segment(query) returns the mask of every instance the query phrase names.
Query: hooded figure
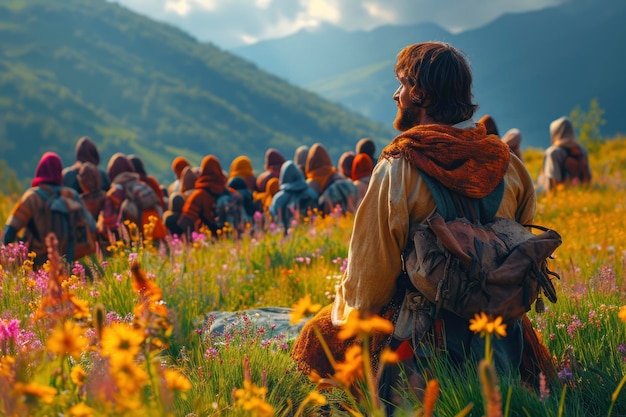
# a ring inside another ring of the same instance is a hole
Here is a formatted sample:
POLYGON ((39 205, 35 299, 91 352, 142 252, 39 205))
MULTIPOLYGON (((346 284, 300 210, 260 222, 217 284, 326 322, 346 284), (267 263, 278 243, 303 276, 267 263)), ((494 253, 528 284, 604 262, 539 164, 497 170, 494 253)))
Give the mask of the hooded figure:
POLYGON ((262 205, 263 212, 267 214, 269 213, 269 208, 271 204, 272 200, 275 195, 279 190, 279 178, 270 178, 266 184, 266 189, 265 193, 262 193, 262 198, 260 201, 262 205))
POLYGON ((266 186, 267 181, 271 178, 278 178, 280 173, 281 166, 286 160, 282 154, 277 150, 273 148, 268 148, 265 154, 265 163, 264 167, 265 171, 260 174, 257 178, 256 183, 256 191, 261 192, 265 192, 266 186))
POLYGON ((98 232, 105 235, 109 231, 116 232, 119 226, 121 206, 126 198, 125 184, 130 182, 139 181, 139 174, 135 173, 133 165, 123 153, 118 152, 111 156, 107 165, 107 177, 111 183, 111 187, 107 193, 103 209, 98 220, 98 232))
POLYGON ((338 167, 339 171, 343 176, 347 178, 351 178, 352 167, 353 161, 356 155, 353 151, 348 151, 343 153, 340 157, 338 161, 338 167))
POLYGON ((298 168, 300 169, 303 174, 305 173, 305 169, 307 157, 308 155, 309 147, 305 145, 300 145, 296 150, 294 154, 294 158, 293 161, 298 168))
POLYGON ((178 225, 177 223, 180 218, 185 201, 184 197, 180 193, 176 193, 169 197, 168 204, 168 209, 164 213, 163 217, 163 221, 168 231, 172 234, 181 235, 183 231, 178 225))
POLYGON ((216 202, 218 197, 223 194, 226 187, 226 180, 219 159, 213 155, 206 155, 202 161, 200 169, 200 174, 195 183, 195 189, 187 199, 183 208, 181 217, 178 221, 178 226, 186 233, 196 230, 203 224, 209 227, 214 234, 217 230, 216 221, 216 202))
POLYGON ((262 212, 263 208, 259 204, 255 204, 253 194, 248 187, 248 185, 243 178, 236 176, 231 178, 230 178, 227 185, 231 188, 237 191, 243 198, 243 202, 246 218, 246 222, 251 222, 256 211, 262 212))
POLYGON ((230 167, 229 180, 235 177, 238 177, 244 180, 247 188, 251 192, 255 191, 256 183, 256 178, 254 174, 251 160, 246 156, 241 155, 235 158, 232 162, 230 167))
POLYGON ((307 184, 317 192, 319 192, 318 207, 324 214, 329 214, 339 205, 344 212, 354 212, 356 209, 356 204, 358 197, 358 191, 352 180, 345 177, 337 172, 332 164, 329 154, 322 144, 316 143, 311 148, 308 155, 306 166, 306 172, 307 184))
POLYGON ((586 149, 577 141, 572 123, 568 118, 563 116, 553 121, 550 125, 551 146, 544 153, 544 162, 541 173, 538 179, 538 191, 549 191, 559 184, 588 184, 591 180, 591 171, 589 165, 588 155, 586 149))
POLYGON ((136 224, 141 235, 148 227, 152 232, 151 238, 155 242, 165 237, 167 232, 162 221, 162 215, 163 211, 157 195, 150 186, 141 180, 140 174, 136 172, 133 164, 126 155, 118 152, 111 157, 107 166, 107 174, 111 182, 111 187, 107 193, 107 197, 98 222, 98 228, 100 233, 106 234, 106 230, 117 233, 121 221, 129 220, 136 224), (152 222, 150 217, 156 217, 156 221, 152 222))
POLYGON ((179 192, 181 174, 182 174, 184 168, 191 165, 186 158, 182 157, 183 156, 178 156, 172 161, 171 168, 175 175, 176 179, 167 187, 168 195, 172 195, 175 192, 179 192))
POLYGON ((356 146, 356 154, 366 153, 374 162, 376 160, 375 155, 376 146, 372 139, 368 138, 363 138, 359 140, 356 146))
POLYGON ((269 209, 269 213, 274 219, 282 224, 286 232, 296 222, 308 216, 309 211, 317 207, 318 193, 308 186, 302 172, 293 161, 286 161, 282 166, 279 178, 279 190, 272 199, 269 209))
POLYGON ((199 176, 200 170, 196 167, 186 166, 183 170, 181 176, 180 182, 180 186, 178 194, 181 194, 185 200, 192 194, 195 189, 195 183, 199 176))
POLYGON ((305 167, 306 180, 309 186, 319 193, 321 194, 325 189, 328 184, 332 183, 337 175, 336 170, 325 147, 320 143, 315 143, 309 150, 305 167))
POLYGON ((523 159, 522 155, 521 146, 521 141, 522 139, 520 129, 514 128, 508 131, 504 134, 502 138, 502 142, 508 145, 512 153, 518 157, 521 161, 523 159))
POLYGON ((94 219, 98 219, 99 215, 103 208, 106 198, 106 193, 101 188, 101 176, 97 166, 90 162, 84 162, 79 169, 77 177, 78 182, 83 192, 80 196, 94 219))
POLYGON ((352 169, 352 179, 358 190, 358 199, 356 204, 357 208, 367 191, 373 168, 373 164, 371 158, 366 153, 360 153, 354 159, 352 169))
POLYGON ((62 174, 62 163, 60 158, 56 153, 50 152, 45 152, 41 158, 36 168, 34 177, 31 183, 32 188, 43 184, 61 186, 63 181, 62 174))
POLYGON ((147 174, 143 160, 137 155, 131 154, 133 155, 128 155, 128 159, 130 160, 133 165, 134 169, 139 175, 141 180, 147 184, 153 189, 159 200, 162 209, 165 210, 165 202, 161 186, 156 178, 147 174))
MULTIPOLYGON (((42 156, 36 168, 34 177, 31 184, 31 188, 26 191, 12 210, 6 222, 3 237, 3 244, 6 245, 15 241, 20 230, 25 229, 24 238, 29 251, 35 252, 36 256, 34 260, 35 267, 41 266, 47 259, 47 249, 45 241, 46 237, 53 229, 51 214, 47 207, 46 200, 56 193, 78 205, 91 230, 95 232, 95 223, 78 194, 73 188, 62 185, 63 178, 62 173, 63 166, 60 158, 56 153, 46 152, 42 156)), ((59 243, 68 236, 56 236, 59 243)), ((62 257, 68 253, 61 253, 62 257)))
MULTIPOLYGON (((98 167, 100 160, 99 153, 95 144, 89 137, 86 136, 79 139, 75 148, 75 152, 76 160, 73 165, 67 167, 62 171, 63 181, 63 185, 73 188, 79 193, 83 192, 78 182, 77 177, 78 171, 84 162, 89 162, 98 167)), ((101 177, 101 189, 106 191, 110 188, 110 183, 104 170, 99 169, 99 173, 101 177)))

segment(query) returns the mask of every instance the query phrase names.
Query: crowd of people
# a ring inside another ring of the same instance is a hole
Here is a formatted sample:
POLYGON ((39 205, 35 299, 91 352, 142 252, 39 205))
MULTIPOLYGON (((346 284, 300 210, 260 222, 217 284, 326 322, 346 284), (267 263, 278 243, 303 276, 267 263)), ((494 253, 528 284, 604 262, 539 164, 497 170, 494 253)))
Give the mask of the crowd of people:
MULTIPOLYGON (((526 224, 534 223, 537 192, 549 192, 560 185, 583 184, 591 181, 587 152, 576 139, 571 120, 562 116, 550 124, 551 146, 545 151, 543 169, 537 182, 533 182, 522 160, 520 130, 511 129, 501 136, 493 119, 487 114, 475 123, 473 119, 477 106, 472 101, 472 74, 463 56, 448 43, 428 42, 408 46, 399 53, 395 71, 400 85, 393 96, 398 112, 393 126, 401 133, 376 158, 376 143, 365 137, 334 164, 322 143, 298 147, 290 160, 274 147, 266 150, 263 170, 257 174, 248 155, 235 158, 227 171, 216 155, 206 155, 198 168, 181 156, 172 161, 173 182, 164 186, 148 173, 140 156, 115 153, 102 170, 96 144, 86 136, 77 141, 75 162, 64 168, 58 155, 46 152, 37 166, 31 188, 25 192, 9 216, 3 234, 3 245, 24 238, 40 265, 47 257, 45 238, 51 228, 47 201, 37 189, 44 189, 48 195, 63 192, 67 199, 80 204, 101 250, 119 238, 122 226, 128 220, 155 243, 171 234, 186 236, 203 228, 216 237, 226 232, 235 237, 258 216, 281 225, 285 231, 314 212, 325 216, 336 210, 355 214, 347 266, 326 319, 328 326, 341 327, 355 309, 364 315, 381 314, 402 285, 403 252, 409 241, 412 225, 425 223, 437 208, 431 187, 434 183, 469 200, 486 201, 496 194, 498 203, 490 213, 526 224)), ((393 337, 389 346, 401 354, 399 368, 390 368, 379 380, 380 395, 392 405, 398 401, 394 392, 400 387, 414 392, 424 389, 423 370, 432 351, 393 337), (399 380, 400 370, 409 377, 408 387, 399 380)), ((446 324, 445 345, 452 362, 459 364, 469 357, 480 355, 482 344, 469 330, 468 321, 443 310, 437 318, 446 324)), ((494 342, 498 370, 513 374, 522 366, 525 336, 521 321, 509 324, 506 336, 494 342)), ((294 356, 303 369, 316 370, 315 352, 307 351, 294 356)), ((307 340, 301 346, 311 346, 307 340)))
MULTIPOLYGON (((33 191, 37 188, 43 188, 50 192, 61 187, 73 190, 77 195, 76 200, 85 206, 95 224, 94 235, 102 252, 119 237, 119 227, 127 220, 135 223, 141 233, 150 225, 151 239, 157 242, 169 233, 182 236, 206 226, 214 235, 228 223, 233 232, 240 233, 252 223, 256 212, 287 230, 314 211, 324 216, 339 207, 342 212, 355 213, 366 193, 377 158, 375 142, 368 138, 359 139, 354 150, 344 152, 335 165, 324 146, 319 143, 298 147, 289 161, 278 149, 271 148, 266 150, 263 170, 256 175, 250 157, 243 155, 236 157, 226 172, 217 156, 206 155, 199 166, 193 166, 182 156, 174 158, 171 164, 174 180, 168 184, 162 184, 153 176, 148 174, 140 155, 116 153, 109 160, 104 170, 100 165, 100 157, 96 144, 88 137, 82 137, 76 143, 74 163, 64 167, 58 155, 48 152, 41 157, 30 189, 25 192, 7 220, 3 234, 3 245, 22 238, 31 250, 37 253, 37 265, 46 260, 45 237, 50 228, 45 201, 33 191), (139 202, 132 201, 137 194, 139 202)), ((576 139, 571 120, 561 116, 550 125, 551 146, 546 150, 543 167, 534 187, 537 192, 548 192, 560 184, 583 184, 591 181, 587 152, 576 139)), ((514 127, 500 137, 519 161, 523 161, 521 149, 521 132, 514 127)), ((495 121, 488 113, 477 121, 485 127, 487 134, 500 135, 495 121)))
POLYGON ((189 236, 193 231, 208 230, 215 237, 224 231, 236 236, 255 224, 273 222, 282 227, 286 233, 293 226, 313 214, 326 215, 337 210, 343 213, 354 213, 368 188, 368 184, 375 162, 376 145, 372 139, 364 138, 358 141, 353 151, 346 151, 335 165, 325 147, 320 143, 299 147, 290 160, 278 150, 270 147, 265 153, 263 170, 257 174, 249 157, 244 155, 235 157, 227 171, 216 155, 206 155, 199 166, 194 166, 183 156, 175 157, 171 164, 174 179, 168 184, 160 184, 158 180, 147 172, 143 161, 139 155, 128 155, 118 152, 111 156, 105 167, 101 167, 100 155, 94 141, 88 137, 81 137, 76 144, 74 162, 65 167, 57 154, 47 151, 39 161, 30 187, 15 206, 6 222, 2 241, 5 245, 21 239, 37 254, 35 264, 42 265, 47 258, 46 237, 52 229, 49 199, 41 197, 37 190, 43 190, 47 195, 64 194, 82 206, 100 250, 105 255, 109 246, 120 238, 125 224, 134 223, 139 234, 157 243, 168 235, 189 236))

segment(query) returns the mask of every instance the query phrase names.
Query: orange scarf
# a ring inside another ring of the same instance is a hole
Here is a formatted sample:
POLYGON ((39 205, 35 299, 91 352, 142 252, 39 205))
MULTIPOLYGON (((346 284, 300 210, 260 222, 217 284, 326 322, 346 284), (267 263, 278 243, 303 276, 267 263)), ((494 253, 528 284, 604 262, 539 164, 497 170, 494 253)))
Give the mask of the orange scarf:
POLYGON ((479 122, 474 129, 461 129, 446 125, 433 124, 416 126, 397 136, 382 152, 380 158, 397 158, 403 155, 413 166, 439 181, 446 187, 462 195, 474 198, 482 198, 491 193, 502 180, 507 170, 510 158, 509 148, 494 135, 487 135, 485 126, 479 122))

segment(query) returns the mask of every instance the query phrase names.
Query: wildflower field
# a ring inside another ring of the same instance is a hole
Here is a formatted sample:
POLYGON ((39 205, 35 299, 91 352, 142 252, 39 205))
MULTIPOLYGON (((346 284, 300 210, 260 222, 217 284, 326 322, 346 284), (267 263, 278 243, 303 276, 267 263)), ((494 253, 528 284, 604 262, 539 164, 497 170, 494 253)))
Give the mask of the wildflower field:
MULTIPOLYGON (((106 259, 88 258, 66 270, 55 255, 43 271, 33 271, 27 249, 20 245, 0 246, 0 416, 256 416, 383 415, 369 375, 368 347, 347 354, 345 362, 337 363, 337 377, 314 382, 299 373, 290 355, 294 334, 248 310, 270 307, 292 308, 292 322, 332 302, 334 291, 345 265, 353 217, 339 214, 324 217, 314 216, 285 235, 281 229, 271 224, 259 225, 236 242, 225 236, 213 243, 199 232, 188 245, 173 237, 161 248, 138 244, 131 224, 127 240, 118 242, 113 256, 106 259), (220 332, 213 331, 217 315, 212 312, 232 312, 233 319, 220 332)), ((590 157, 594 178, 592 187, 559 189, 550 196, 539 196, 536 223, 557 230, 564 239, 549 266, 562 277, 555 284, 559 298, 557 304, 546 303, 545 313, 529 312, 529 316, 556 361, 558 378, 544 380, 537 391, 497 375, 488 360, 468 367, 461 377, 438 358, 423 403, 407 394, 407 407, 397 411, 398 416, 626 416, 626 389, 622 390, 626 373, 626 232, 626 139, 620 138, 608 141, 590 157)), ((495 337, 506 329, 478 318, 472 325, 486 338, 495 337)), ((538 173, 543 153, 529 149, 523 157, 534 179, 538 173)), ((372 328, 386 325, 356 319, 351 334, 367 339, 372 328)), ((0 220, 3 224, 18 195, 0 197, 0 220)), ((380 361, 393 361, 393 355, 384 354, 380 361)))

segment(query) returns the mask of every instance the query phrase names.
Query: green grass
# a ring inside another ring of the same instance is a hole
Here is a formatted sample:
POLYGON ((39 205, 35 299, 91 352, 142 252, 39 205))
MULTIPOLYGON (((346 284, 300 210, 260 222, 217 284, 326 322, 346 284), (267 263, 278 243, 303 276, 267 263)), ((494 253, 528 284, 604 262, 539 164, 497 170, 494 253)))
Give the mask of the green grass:
MULTIPOLYGON (((290 356, 292 342, 283 331, 257 324, 257 318, 241 312, 262 307, 290 307, 307 293, 315 303, 330 304, 347 254, 353 219, 328 217, 298 227, 288 236, 272 228, 251 232, 238 242, 223 239, 212 243, 200 239, 187 246, 169 241, 168 252, 127 244, 105 262, 97 261, 104 273, 92 282, 77 269, 73 275, 63 277, 63 291, 85 301, 90 309, 101 304, 109 317, 107 323, 119 320, 145 326, 146 338, 136 362, 150 372, 151 382, 144 386, 135 409, 124 408, 114 397, 103 400, 87 389, 73 386, 68 375, 74 360, 47 351, 46 345, 56 324, 72 316, 72 305, 60 303, 66 309, 36 320, 32 317, 48 294, 50 273, 32 273, 22 255, 12 255, 8 248, 0 248, 0 305, 3 327, 10 319, 18 319, 24 346, 0 343, 0 358, 17 358, 13 366, 0 361, 0 386, 7 388, 0 395, 0 409, 36 416, 69 414, 71 407, 83 402, 93 408, 93 415, 159 415, 236 416, 255 415, 234 398, 236 389, 243 389, 245 380, 268 389, 262 397, 278 416, 293 416, 315 385, 298 372, 290 356), (135 257, 147 275, 160 289, 168 318, 153 315, 137 323, 142 297, 134 290, 130 265, 135 257), (51 404, 23 402, 13 390, 15 383, 33 381, 59 389, 51 404), (167 390, 157 376, 166 368, 178 369, 192 384, 185 393, 167 390), (240 312, 225 334, 210 333, 210 311, 240 312)), ((561 190, 552 195, 539 197, 536 223, 556 228, 564 238, 550 265, 562 276, 555 284, 560 299, 542 314, 528 314, 561 369, 562 380, 553 382, 545 399, 512 379, 500 379, 500 391, 507 416, 601 417, 626 415, 626 393, 618 392, 614 404, 612 399, 626 368, 626 324, 617 316, 621 306, 626 305, 626 233, 623 227, 625 195, 621 179, 626 171, 626 141, 622 139, 604 144, 605 152, 592 155, 595 182, 588 188, 561 190)), ((432 368, 441 388, 435 407, 436 416, 455 416, 470 404, 474 405, 468 416, 485 416, 482 386, 475 367, 469 366, 460 374, 438 356, 432 368)), ((347 416, 346 403, 368 416, 371 409, 339 388, 323 391, 332 415, 347 416)), ((97 345, 79 358, 87 370, 87 380, 107 385, 112 371, 98 360, 97 345)), ((88 337, 97 342, 95 318, 72 318, 89 330, 88 337)), ((0 197, 0 220, 5 220, 17 198, 0 197)), ((530 170, 535 170, 539 156, 528 152, 524 158, 530 170)), ((320 415, 319 406, 310 403, 300 415, 320 415)), ((413 407, 420 407, 416 399, 406 398, 413 407)), ((414 415, 409 408, 401 415, 414 415)))

